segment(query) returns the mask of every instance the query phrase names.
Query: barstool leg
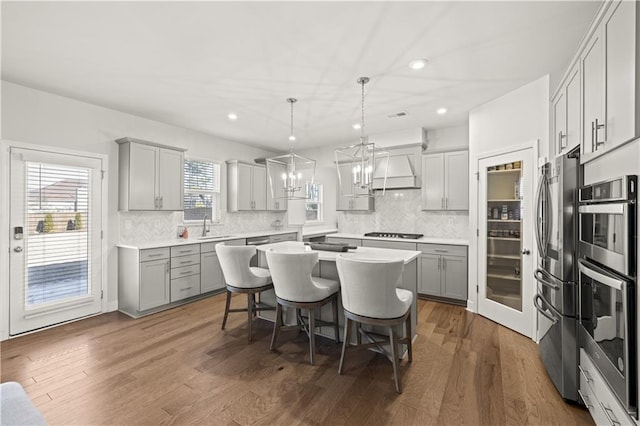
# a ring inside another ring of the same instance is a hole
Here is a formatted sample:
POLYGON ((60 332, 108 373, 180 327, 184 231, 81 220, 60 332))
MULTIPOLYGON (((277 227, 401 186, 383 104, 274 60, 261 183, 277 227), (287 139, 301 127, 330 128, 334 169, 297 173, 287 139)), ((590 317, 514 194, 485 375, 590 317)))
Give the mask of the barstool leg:
POLYGON ((281 305, 278 303, 276 305, 276 315, 272 337, 270 348, 271 351, 273 351, 275 347, 275 344, 279 334, 280 328, 282 325, 282 309, 281 305))
POLYGON ((338 299, 336 296, 333 301, 333 319, 334 325, 335 341, 336 343, 340 343, 339 329, 338 316, 338 299))
POLYGON ((402 392, 399 376, 398 355, 398 350, 397 337, 395 333, 395 327, 391 326, 390 325, 389 329, 391 353, 396 391, 401 394, 402 392))
POLYGON ((314 366, 315 343, 315 313, 313 308, 309 308, 309 330, 310 352, 310 364, 314 366))
POLYGON ((346 351, 350 340, 351 328, 351 323, 349 317, 345 316, 343 344, 341 355, 338 372, 339 375, 342 374, 344 363, 346 351))
POLYGON ((361 326, 362 326, 360 322, 355 321, 356 329, 356 342, 357 346, 360 346, 362 344, 361 331, 361 326))
POLYGON ((247 308, 248 316, 248 342, 252 342, 252 334, 253 312, 253 307, 252 298, 253 294, 251 293, 247 293, 247 297, 248 309, 247 308))
POLYGON ((224 330, 225 328, 229 312, 231 296, 231 292, 228 290, 226 290, 226 302, 224 316, 222 325, 221 329, 224 330))
POLYGON ((408 358, 408 362, 412 362, 412 328, 411 313, 409 313, 405 323, 406 325, 406 333, 408 341, 407 346, 408 358))
MULTIPOLYGON (((299 327, 300 326, 302 325, 301 320, 301 309, 297 309, 295 310, 296 314, 296 323, 299 327)), ((302 327, 301 326, 298 330, 298 334, 299 333, 302 331, 302 327)))

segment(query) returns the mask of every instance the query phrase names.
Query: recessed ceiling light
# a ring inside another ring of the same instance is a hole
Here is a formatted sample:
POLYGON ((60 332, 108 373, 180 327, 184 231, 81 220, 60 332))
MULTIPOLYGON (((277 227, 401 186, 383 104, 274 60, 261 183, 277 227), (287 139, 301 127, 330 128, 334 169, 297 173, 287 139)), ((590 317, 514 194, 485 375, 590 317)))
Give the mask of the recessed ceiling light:
POLYGON ((357 130, 361 129, 361 125, 362 124, 356 123, 351 126, 354 128, 352 129, 357 130))
POLYGON ((229 120, 234 121, 238 119, 238 117, 236 113, 229 113, 227 116, 229 120))
POLYGON ((447 108, 443 107, 441 107, 436 110, 437 114, 442 115, 443 115, 447 113, 447 108))
POLYGON ((413 70, 418 70, 423 69, 426 65, 428 61, 425 59, 415 59, 409 63, 409 67, 413 70))
POLYGON ((296 137, 294 135, 290 135, 289 137, 289 141, 293 141, 292 142, 296 140, 296 137))

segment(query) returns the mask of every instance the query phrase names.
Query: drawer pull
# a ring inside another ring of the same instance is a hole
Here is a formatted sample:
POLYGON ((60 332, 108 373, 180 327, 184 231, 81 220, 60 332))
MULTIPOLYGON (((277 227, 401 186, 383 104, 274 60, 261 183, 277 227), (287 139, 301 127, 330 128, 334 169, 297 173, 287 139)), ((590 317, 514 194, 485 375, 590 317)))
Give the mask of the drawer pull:
POLYGON ((189 270, 187 271, 181 271, 180 274, 181 275, 189 274, 193 273, 193 270, 189 270))
POLYGON ((181 250, 178 252, 183 253, 190 253, 191 251, 191 249, 187 249, 189 250, 181 250))
POLYGON ((587 383, 592 382, 593 382, 593 380, 590 374, 582 368, 583 367, 579 365, 578 367, 580 371, 583 375, 587 383))
POLYGON ((181 264, 188 264, 193 262, 189 260, 185 261, 178 262, 181 264))
POLYGON ((610 408, 605 406, 601 401, 600 404, 607 418, 612 426, 621 425, 621 423, 615 419, 615 416, 613 412, 610 408))
POLYGON ((435 249, 434 251, 440 253, 448 253, 448 250, 439 249, 435 249))
POLYGON ((161 256, 165 253, 154 253, 156 254, 150 254, 146 256, 148 257, 154 257, 161 256))
POLYGON ((578 393, 582 399, 588 409, 590 409, 594 408, 593 404, 591 404, 590 399, 591 398, 585 395, 579 390, 578 389, 578 393))
POLYGON ((181 291, 187 291, 193 288, 192 286, 188 287, 185 288, 179 290, 181 291))

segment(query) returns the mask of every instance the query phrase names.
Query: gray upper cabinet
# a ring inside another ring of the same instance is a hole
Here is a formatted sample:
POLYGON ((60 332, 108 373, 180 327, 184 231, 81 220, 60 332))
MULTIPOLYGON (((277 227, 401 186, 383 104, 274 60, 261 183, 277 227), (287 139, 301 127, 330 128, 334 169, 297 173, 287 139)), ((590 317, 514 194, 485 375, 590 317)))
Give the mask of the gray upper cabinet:
POLYGON ((581 111, 580 68, 577 63, 572 69, 566 82, 557 93, 552 101, 551 125, 552 133, 550 140, 552 141, 552 149, 551 151, 553 155, 562 155, 568 152, 575 147, 580 145, 581 123, 581 111))
POLYGON ((183 182, 184 150, 169 147, 131 138, 123 138, 116 141, 119 145, 119 210, 136 210, 140 211, 153 210, 176 211, 183 210, 183 182))
POLYGON ((423 155, 422 161, 422 210, 438 210, 461 211, 468 210, 469 167, 468 150, 423 155))
POLYGON ((583 84, 582 101, 582 132, 583 136, 582 149, 582 154, 588 154, 596 151, 603 142, 605 132, 603 128, 605 123, 604 114, 604 54, 601 33, 597 32, 591 39, 581 57, 582 80, 583 84))
POLYGON ((575 141, 577 137, 580 141, 582 164, 616 147, 640 136, 640 118, 638 112, 640 100, 638 63, 640 51, 638 22, 640 22, 640 8, 635 1, 614 0, 604 2, 589 33, 583 43, 571 66, 563 78, 553 97, 551 116, 552 120, 552 137, 554 154, 561 154, 577 145, 575 141), (565 138, 561 134, 562 129, 566 129, 565 138), (579 127, 580 135, 575 134, 579 127))
POLYGON ((243 163, 236 160, 227 161, 227 182, 228 186, 227 201, 227 210, 231 212, 244 211, 262 211, 266 210, 267 198, 266 169, 262 166, 243 163))

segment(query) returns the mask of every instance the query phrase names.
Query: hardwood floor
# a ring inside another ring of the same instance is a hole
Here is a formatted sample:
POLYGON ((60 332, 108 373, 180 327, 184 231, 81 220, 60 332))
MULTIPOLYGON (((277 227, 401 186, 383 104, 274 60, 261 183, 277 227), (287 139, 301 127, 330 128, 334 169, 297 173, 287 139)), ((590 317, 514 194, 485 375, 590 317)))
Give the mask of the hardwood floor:
MULTIPOLYGON (((319 339, 315 367, 308 364, 308 343, 303 333, 283 332, 280 337, 278 351, 268 351, 272 324, 259 320, 254 327, 255 336, 252 344, 246 342, 246 315, 230 315, 226 331, 220 331, 225 295, 220 295, 137 320, 115 312, 84 320, 1 343, 1 381, 19 381, 50 424, 212 424, 235 425, 347 424, 448 425, 593 424, 586 409, 564 403, 546 375, 534 342, 461 307, 419 300, 418 335, 413 348, 413 364, 402 361, 401 370, 404 392, 396 395, 392 378, 392 366, 383 356, 370 352, 351 351, 346 361, 344 376, 337 375, 340 346, 329 340, 319 339)), ((246 299, 234 298, 231 305, 240 304, 246 299)))

